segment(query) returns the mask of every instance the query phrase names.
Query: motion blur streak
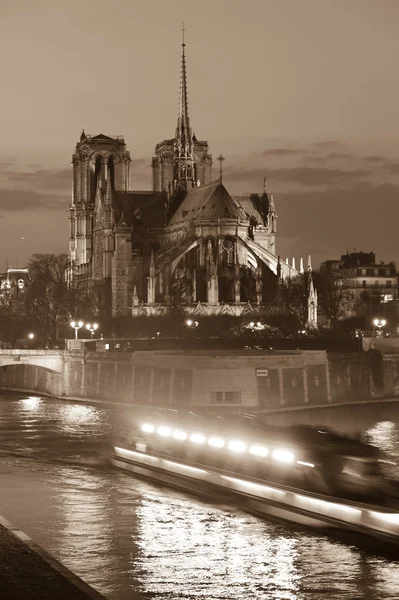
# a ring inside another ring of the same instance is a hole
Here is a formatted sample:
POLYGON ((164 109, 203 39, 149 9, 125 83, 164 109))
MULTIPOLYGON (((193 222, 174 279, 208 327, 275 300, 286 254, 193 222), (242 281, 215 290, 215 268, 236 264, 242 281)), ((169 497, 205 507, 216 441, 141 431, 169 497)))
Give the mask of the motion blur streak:
MULTIPOLYGON (((327 592, 329 600, 346 600, 357 598, 364 600, 392 600, 398 598, 399 580, 399 563, 366 555, 355 548, 284 525, 265 521, 239 511, 231 505, 206 503, 186 494, 154 485, 109 467, 108 458, 113 436, 125 431, 133 417, 123 408, 112 409, 31 397, 3 396, 0 400, 0 513, 13 522, 72 570, 112 600, 129 600, 134 589, 155 600, 195 599, 220 600, 247 598, 254 600, 325 600, 327 592)), ((399 445, 399 410, 391 406, 392 415, 384 420, 390 427, 373 422, 371 433, 383 443, 384 430, 390 438, 385 442, 397 453, 399 445)))

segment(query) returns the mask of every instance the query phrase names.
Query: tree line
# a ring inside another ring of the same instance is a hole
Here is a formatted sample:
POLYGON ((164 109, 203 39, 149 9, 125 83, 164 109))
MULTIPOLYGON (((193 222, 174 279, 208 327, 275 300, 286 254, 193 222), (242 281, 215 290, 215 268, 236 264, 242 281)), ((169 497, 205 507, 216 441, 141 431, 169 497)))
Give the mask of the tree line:
MULTIPOLYGON (((98 295, 94 296, 85 283, 76 278, 71 283, 66 276, 69 266, 67 254, 33 254, 28 264, 28 279, 22 289, 17 286, 1 289, 0 294, 0 342, 13 346, 28 340, 28 332, 34 332, 36 344, 50 348, 66 337, 72 337, 72 331, 69 324, 72 319, 100 320, 101 331, 105 336, 128 337, 152 337, 158 335, 170 337, 187 336, 184 307, 178 298, 172 298, 165 315, 161 317, 141 317, 133 319, 129 316, 111 319, 109 306, 105 306, 98 295)), ((371 318, 381 310, 379 295, 375 295, 374 304, 367 298, 353 299, 350 281, 339 272, 313 271, 311 275, 318 294, 318 308, 320 329, 333 331, 345 329, 370 328, 371 318)), ((275 300, 262 308, 262 318, 271 336, 290 337, 305 329, 307 320, 310 274, 306 272, 279 282, 275 300)), ((232 317, 201 317, 201 327, 193 334, 213 337, 236 336, 246 329, 247 322, 259 319, 248 314, 240 318, 232 317)), ((396 303, 395 308, 390 317, 391 325, 396 321, 396 303)))

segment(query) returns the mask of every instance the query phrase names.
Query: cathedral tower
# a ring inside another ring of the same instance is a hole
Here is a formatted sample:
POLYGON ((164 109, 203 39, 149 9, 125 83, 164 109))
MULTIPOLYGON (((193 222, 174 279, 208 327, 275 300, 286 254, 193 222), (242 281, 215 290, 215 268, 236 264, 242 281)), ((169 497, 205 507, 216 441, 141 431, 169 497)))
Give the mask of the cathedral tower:
POLYGON ((184 26, 183 28, 182 58, 178 117, 175 138, 158 143, 155 150, 155 156, 152 161, 153 179, 153 191, 166 191, 172 194, 182 190, 186 191, 198 185, 208 184, 211 180, 212 158, 208 151, 209 147, 207 141, 199 141, 193 133, 189 123, 186 63, 184 33, 184 26))
POLYGON ((107 186, 107 178, 110 189, 122 191, 127 191, 129 187, 129 167, 131 160, 123 136, 110 137, 102 134, 95 136, 86 135, 83 130, 72 159, 73 177, 72 202, 70 206, 70 231, 69 258, 76 266, 90 262, 92 257, 93 217, 96 190, 101 189, 105 194, 107 186))

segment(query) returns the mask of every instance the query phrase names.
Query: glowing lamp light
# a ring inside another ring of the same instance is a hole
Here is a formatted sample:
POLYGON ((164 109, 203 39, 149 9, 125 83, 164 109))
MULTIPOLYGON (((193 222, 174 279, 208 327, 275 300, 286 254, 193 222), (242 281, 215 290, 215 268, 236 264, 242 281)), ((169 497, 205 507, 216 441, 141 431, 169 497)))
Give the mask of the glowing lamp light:
POLYGON ((146 433, 154 433, 155 429, 155 426, 151 424, 147 423, 141 426, 141 430, 146 433))
POLYGON ((262 446, 254 445, 250 447, 249 451, 252 455, 260 457, 264 457, 268 456, 269 452, 268 448, 262 446))
POLYGON ((214 436, 209 438, 208 443, 211 446, 217 448, 222 448, 225 446, 225 442, 223 438, 218 437, 214 436))
POLYGON ((187 433, 181 430, 175 430, 173 433, 173 437, 177 440, 181 440, 183 441, 187 439, 187 433))
POLYGON ((198 433, 195 433, 190 436, 190 441, 197 444, 202 444, 205 442, 206 438, 202 434, 198 433))
POLYGON ((73 321, 71 321, 70 324, 71 327, 74 328, 75 332, 75 339, 78 339, 78 331, 83 325, 84 324, 83 321, 77 321, 79 322, 73 321))
POLYGON ((28 337, 30 340, 34 339, 35 336, 34 333, 30 333, 29 332, 28 337))
POLYGON ((167 437, 171 435, 171 430, 169 427, 163 426, 161 426, 157 428, 157 433, 162 436, 167 437))
POLYGON ((89 324, 91 323, 87 324, 86 323, 86 328, 90 331, 91 335, 91 337, 92 339, 95 332, 98 328, 98 324, 97 323, 89 324))
POLYGON ((228 449, 234 452, 242 453, 245 452, 247 447, 245 443, 239 440, 232 440, 228 442, 228 449))
POLYGON ((295 460, 293 459, 295 458, 293 453, 289 451, 280 449, 277 449, 272 452, 272 457, 276 460, 286 463, 291 463, 295 460))

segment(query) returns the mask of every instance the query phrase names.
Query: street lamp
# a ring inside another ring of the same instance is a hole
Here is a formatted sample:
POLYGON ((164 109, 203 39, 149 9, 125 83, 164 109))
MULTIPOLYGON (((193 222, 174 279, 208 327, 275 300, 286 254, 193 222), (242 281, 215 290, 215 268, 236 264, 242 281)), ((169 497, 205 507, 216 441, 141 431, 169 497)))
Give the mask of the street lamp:
POLYGON ((78 330, 83 326, 83 322, 82 321, 74 322, 76 321, 71 321, 70 326, 75 329, 75 339, 78 339, 78 330))
POLYGON ((34 339, 35 336, 34 333, 30 333, 29 332, 28 337, 30 340, 34 339))
POLYGON ((198 321, 195 321, 191 319, 189 319, 185 321, 185 322, 188 327, 198 327, 199 323, 198 321))
POLYGON ((376 328, 376 337, 382 337, 382 328, 386 325, 386 321, 385 319, 381 319, 377 318, 373 320, 373 323, 376 328))
POLYGON ((98 328, 98 324, 94 323, 92 324, 86 324, 86 328, 90 331, 91 335, 91 338, 93 338, 94 333, 98 328))

